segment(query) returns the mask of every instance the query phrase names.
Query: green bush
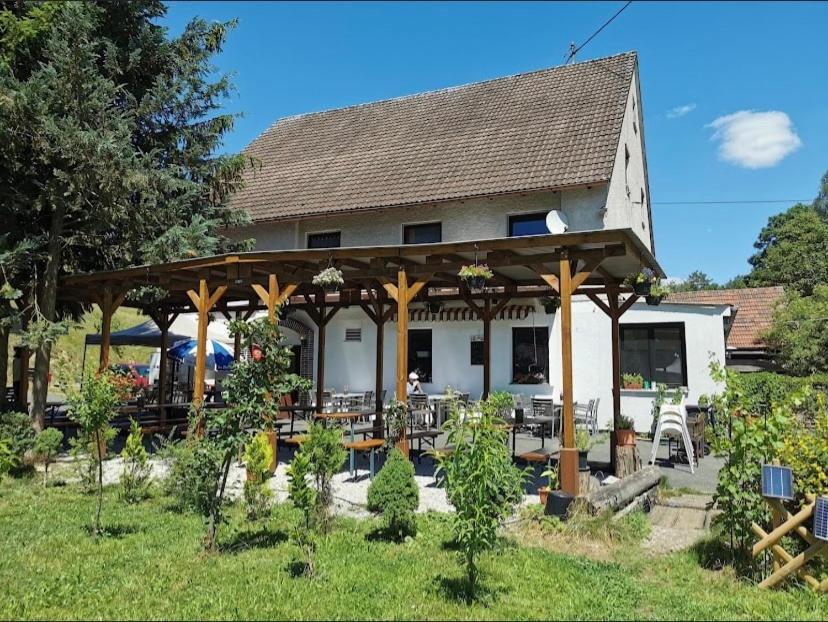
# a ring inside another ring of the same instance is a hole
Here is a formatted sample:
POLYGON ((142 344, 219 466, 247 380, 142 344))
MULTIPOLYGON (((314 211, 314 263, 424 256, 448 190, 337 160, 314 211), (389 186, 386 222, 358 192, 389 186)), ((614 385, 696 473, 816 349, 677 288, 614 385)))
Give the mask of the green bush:
POLYGON ((317 502, 317 491, 308 482, 311 475, 311 469, 310 454, 301 451, 296 452, 287 472, 289 480, 288 494, 292 504, 303 514, 300 522, 291 532, 291 539, 300 551, 302 556, 301 567, 301 574, 311 577, 315 574, 314 554, 316 549, 315 510, 317 502))
POLYGON ((149 463, 149 454, 143 444, 143 433, 137 421, 132 419, 130 423, 130 432, 127 438, 124 448, 120 454, 124 465, 120 480, 121 486, 121 497, 128 503, 133 503, 143 500, 148 496, 151 471, 151 467, 149 463))
POLYGON ((4 441, 8 450, 11 454, 11 465, 8 471, 13 474, 18 474, 25 470, 25 454, 34 448, 35 440, 35 433, 28 415, 20 412, 6 412, 0 414, 0 440, 4 441))
POLYGON ((62 432, 55 428, 47 428, 39 433, 36 438, 34 448, 38 460, 44 464, 44 477, 43 482, 45 487, 48 480, 48 475, 49 467, 52 462, 54 457, 58 454, 62 446, 64 436, 62 432))
POLYGON ((193 435, 182 441, 167 443, 158 451, 168 466, 168 473, 162 484, 164 492, 173 498, 180 509, 192 511, 207 516, 210 511, 222 474, 223 451, 208 439, 193 435))
POLYGON ((307 456, 310 464, 309 468, 315 482, 316 488, 315 510, 314 522, 316 529, 323 533, 327 533, 330 529, 331 521, 330 510, 333 500, 332 479, 335 474, 342 466, 347 456, 347 452, 342 445, 342 431, 336 428, 327 428, 315 423, 310 426, 308 435, 299 452, 307 456))
POLYGON ((415 512, 419 504, 419 490, 414 477, 415 473, 413 464, 397 449, 393 449, 383 467, 368 488, 367 503, 369 511, 380 513, 383 519, 383 528, 400 541, 407 536, 415 536, 417 529, 415 512))
POLYGON ((247 476, 243 489, 243 495, 247 517, 251 520, 257 520, 267 515, 269 511, 272 492, 266 482, 270 465, 273 459, 273 451, 268 436, 262 433, 252 438, 245 447, 244 460, 247 476))

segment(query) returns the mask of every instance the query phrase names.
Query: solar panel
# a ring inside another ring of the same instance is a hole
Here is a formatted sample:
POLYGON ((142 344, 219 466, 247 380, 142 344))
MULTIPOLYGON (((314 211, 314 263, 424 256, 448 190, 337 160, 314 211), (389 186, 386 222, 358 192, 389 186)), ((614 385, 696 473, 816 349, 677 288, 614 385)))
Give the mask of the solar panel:
POLYGON ((762 495, 765 497, 785 500, 789 500, 793 499, 793 483, 792 472, 789 467, 774 465, 762 465, 762 495))
POLYGON ((814 510, 813 535, 817 538, 823 540, 828 540, 828 497, 821 496, 817 498, 814 510))

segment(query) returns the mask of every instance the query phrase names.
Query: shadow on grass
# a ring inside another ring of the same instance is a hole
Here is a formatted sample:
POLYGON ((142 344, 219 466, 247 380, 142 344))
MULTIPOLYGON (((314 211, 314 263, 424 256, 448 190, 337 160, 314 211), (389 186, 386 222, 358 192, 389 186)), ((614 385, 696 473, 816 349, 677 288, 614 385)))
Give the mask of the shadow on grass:
POLYGON ((224 542, 220 543, 219 550, 226 553, 239 553, 245 550, 256 548, 269 548, 284 542, 288 539, 287 533, 281 530, 274 530, 268 527, 263 527, 255 531, 240 531, 234 534, 231 538, 224 542))
POLYGON ((495 603, 499 594, 499 590, 493 589, 488 586, 479 580, 473 588, 467 576, 455 577, 438 576, 435 580, 437 591, 444 598, 451 601, 462 603, 468 605, 479 604, 487 607, 495 603))
POLYGON ((376 542, 384 542, 396 544, 400 544, 404 542, 409 534, 401 534, 397 531, 393 531, 382 526, 378 526, 369 531, 365 536, 365 541, 376 542))
MULTIPOLYGON (((97 535, 102 538, 107 538, 120 539, 126 536, 145 531, 144 526, 125 523, 113 523, 111 524, 101 524, 101 530, 97 535)), ((94 537, 96 535, 92 525, 85 525, 82 530, 89 535, 94 537)))
POLYGON ((296 579, 312 579, 311 566, 305 560, 295 559, 286 564, 285 569, 290 577, 296 579))
POLYGON ((761 559, 752 557, 747 551, 731 548, 723 538, 714 535, 694 544, 689 551, 700 567, 713 571, 720 571, 730 568, 737 578, 751 582, 759 581, 762 577, 762 564, 761 559))

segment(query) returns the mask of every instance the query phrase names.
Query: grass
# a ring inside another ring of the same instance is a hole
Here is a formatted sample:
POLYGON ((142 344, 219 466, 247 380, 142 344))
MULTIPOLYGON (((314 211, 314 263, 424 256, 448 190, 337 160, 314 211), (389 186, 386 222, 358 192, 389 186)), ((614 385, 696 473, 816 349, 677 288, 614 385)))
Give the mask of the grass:
POLYGON ((0 484, 0 618, 53 619, 224 619, 228 618, 355 619, 679 619, 828 619, 828 601, 799 588, 765 593, 724 573, 702 570, 693 551, 656 558, 645 557, 633 542, 642 527, 634 522, 625 527, 631 534, 612 561, 596 561, 507 540, 499 553, 484 556, 482 597, 472 605, 466 605, 464 584, 447 516, 432 514, 420 517, 419 536, 404 545, 369 538, 377 522, 338 519, 333 533, 318 546, 316 579, 295 578, 290 571, 297 554, 287 536, 298 517, 288 504, 276 507, 269 521, 247 527, 236 511, 220 534, 221 554, 203 554, 201 547, 203 527, 200 517, 176 511, 167 497, 155 496, 133 507, 118 501, 116 488, 107 488, 103 515, 107 536, 96 540, 87 533, 95 498, 81 494, 75 485, 43 488, 37 480, 6 480, 0 484))

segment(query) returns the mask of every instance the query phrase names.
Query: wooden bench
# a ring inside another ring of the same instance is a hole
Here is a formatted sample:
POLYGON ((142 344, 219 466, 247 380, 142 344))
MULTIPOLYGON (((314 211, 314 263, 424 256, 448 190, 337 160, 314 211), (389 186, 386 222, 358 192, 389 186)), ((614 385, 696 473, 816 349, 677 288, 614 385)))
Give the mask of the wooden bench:
POLYGON ((528 463, 548 463, 552 457, 552 454, 545 448, 539 448, 518 455, 517 458, 528 463))
POLYGON ((358 441, 348 442, 344 442, 343 446, 350 451, 350 473, 353 478, 356 474, 355 455, 358 452, 369 452, 369 469, 370 479, 373 479, 375 471, 375 453, 384 446, 384 440, 380 439, 364 439, 358 441))
POLYGON ((286 445, 298 447, 307 440, 307 435, 303 434, 295 435, 284 439, 283 442, 286 445))

